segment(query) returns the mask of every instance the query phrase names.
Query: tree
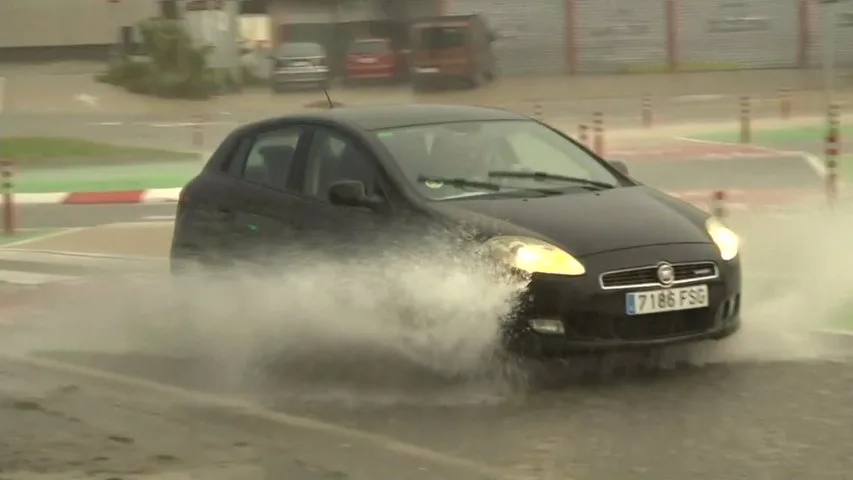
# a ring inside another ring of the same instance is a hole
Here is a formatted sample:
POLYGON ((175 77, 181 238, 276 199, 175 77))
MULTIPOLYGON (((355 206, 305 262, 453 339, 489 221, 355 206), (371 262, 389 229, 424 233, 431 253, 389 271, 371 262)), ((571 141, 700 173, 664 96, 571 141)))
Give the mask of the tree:
POLYGON ((142 55, 125 57, 99 78, 103 81, 123 87, 131 92, 167 98, 208 98, 218 89, 217 74, 207 66, 207 58, 211 47, 194 47, 191 38, 180 20, 154 18, 143 22, 138 27, 142 41, 141 49, 142 55))

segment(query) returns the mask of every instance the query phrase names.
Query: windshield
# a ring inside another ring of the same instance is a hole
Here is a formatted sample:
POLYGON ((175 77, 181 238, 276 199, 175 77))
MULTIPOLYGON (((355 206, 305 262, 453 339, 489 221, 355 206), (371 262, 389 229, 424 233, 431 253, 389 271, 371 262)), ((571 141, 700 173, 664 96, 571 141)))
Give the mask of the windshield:
POLYGON ((325 56, 325 51, 323 47, 316 43, 283 43, 276 50, 276 56, 283 57, 300 57, 321 56, 325 56))
POLYGON ((462 47, 466 44, 467 28, 463 27, 435 26, 437 27, 425 27, 421 28, 419 38, 419 45, 422 49, 431 50, 439 50, 462 47))
POLYGON ((388 41, 379 39, 381 40, 370 40, 358 41, 351 44, 349 51, 350 54, 361 55, 374 55, 387 53, 389 50, 388 41))
POLYGON ((503 191, 549 188, 577 191, 579 186, 586 184, 618 185, 620 180, 596 159, 576 144, 539 123, 526 120, 463 122, 381 130, 376 132, 377 137, 396 159, 408 180, 414 184, 423 195, 433 200, 444 200, 471 195, 486 195, 496 190, 435 179, 461 179, 481 183, 485 181, 499 185, 503 191))

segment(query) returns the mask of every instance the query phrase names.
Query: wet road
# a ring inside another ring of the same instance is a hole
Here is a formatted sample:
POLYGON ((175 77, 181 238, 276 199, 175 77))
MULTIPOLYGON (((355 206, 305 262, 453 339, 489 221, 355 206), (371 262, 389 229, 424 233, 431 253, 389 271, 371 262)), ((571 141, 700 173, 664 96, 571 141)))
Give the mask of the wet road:
POLYGON ((42 204, 24 204, 18 206, 18 219, 21 228, 66 228, 87 227, 120 222, 131 222, 149 220, 168 220, 174 217, 176 204, 125 204, 103 205, 64 205, 42 204))
MULTIPOLYGON (((653 478, 666 479, 706 479, 732 478, 785 479, 792 478, 847 479, 853 464, 848 452, 853 443, 848 406, 853 399, 853 374, 848 363, 816 360, 795 362, 722 364, 664 373, 656 377, 619 379, 596 384, 567 384, 554 390, 517 392, 509 396, 478 397, 477 388, 430 387, 387 389, 379 396, 357 386, 358 381, 350 379, 346 388, 331 389, 326 399, 317 389, 312 399, 300 399, 301 393, 284 384, 253 399, 272 408, 385 436, 491 466, 513 475, 530 474, 530 478, 617 479, 653 478)), ((175 364, 158 360, 87 358, 63 355, 65 361, 81 362, 166 382, 204 385, 197 373, 178 379, 175 364)), ((220 415, 216 422, 228 421, 220 415)))

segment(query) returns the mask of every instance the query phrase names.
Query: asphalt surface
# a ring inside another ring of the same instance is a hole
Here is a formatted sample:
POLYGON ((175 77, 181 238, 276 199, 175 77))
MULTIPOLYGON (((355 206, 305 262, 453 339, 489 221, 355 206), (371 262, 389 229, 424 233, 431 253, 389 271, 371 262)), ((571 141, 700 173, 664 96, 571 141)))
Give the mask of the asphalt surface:
POLYGON ((175 216, 175 204, 125 204, 103 205, 64 205, 42 204, 21 204, 17 209, 20 228, 69 228, 88 227, 113 223, 141 221, 158 217, 167 220, 175 216))

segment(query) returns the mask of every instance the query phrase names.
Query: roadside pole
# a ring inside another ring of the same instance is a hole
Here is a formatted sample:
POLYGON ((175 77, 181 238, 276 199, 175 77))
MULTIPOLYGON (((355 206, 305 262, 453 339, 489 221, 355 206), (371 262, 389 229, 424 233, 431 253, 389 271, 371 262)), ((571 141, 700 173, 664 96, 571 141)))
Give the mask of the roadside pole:
POLYGON ((821 8, 821 23, 823 55, 822 63, 824 80, 823 81, 825 104, 828 109, 834 102, 834 95, 836 52, 836 28, 837 18, 836 5, 845 0, 820 0, 821 8))
POLYGON ((11 161, 5 161, 0 162, 0 188, 2 200, 2 205, 3 217, 2 221, 3 225, 3 232, 5 236, 11 236, 15 234, 16 224, 13 190, 12 172, 13 166, 11 161))
POLYGON ((726 217, 726 196, 724 190, 717 190, 713 192, 711 200, 711 215, 722 222, 726 217))
POLYGON ((826 190, 827 198, 830 208, 834 207, 837 201, 838 193, 838 162, 841 152, 840 123, 840 109, 838 105, 832 103, 827 112, 827 132, 825 149, 826 177, 826 190))

